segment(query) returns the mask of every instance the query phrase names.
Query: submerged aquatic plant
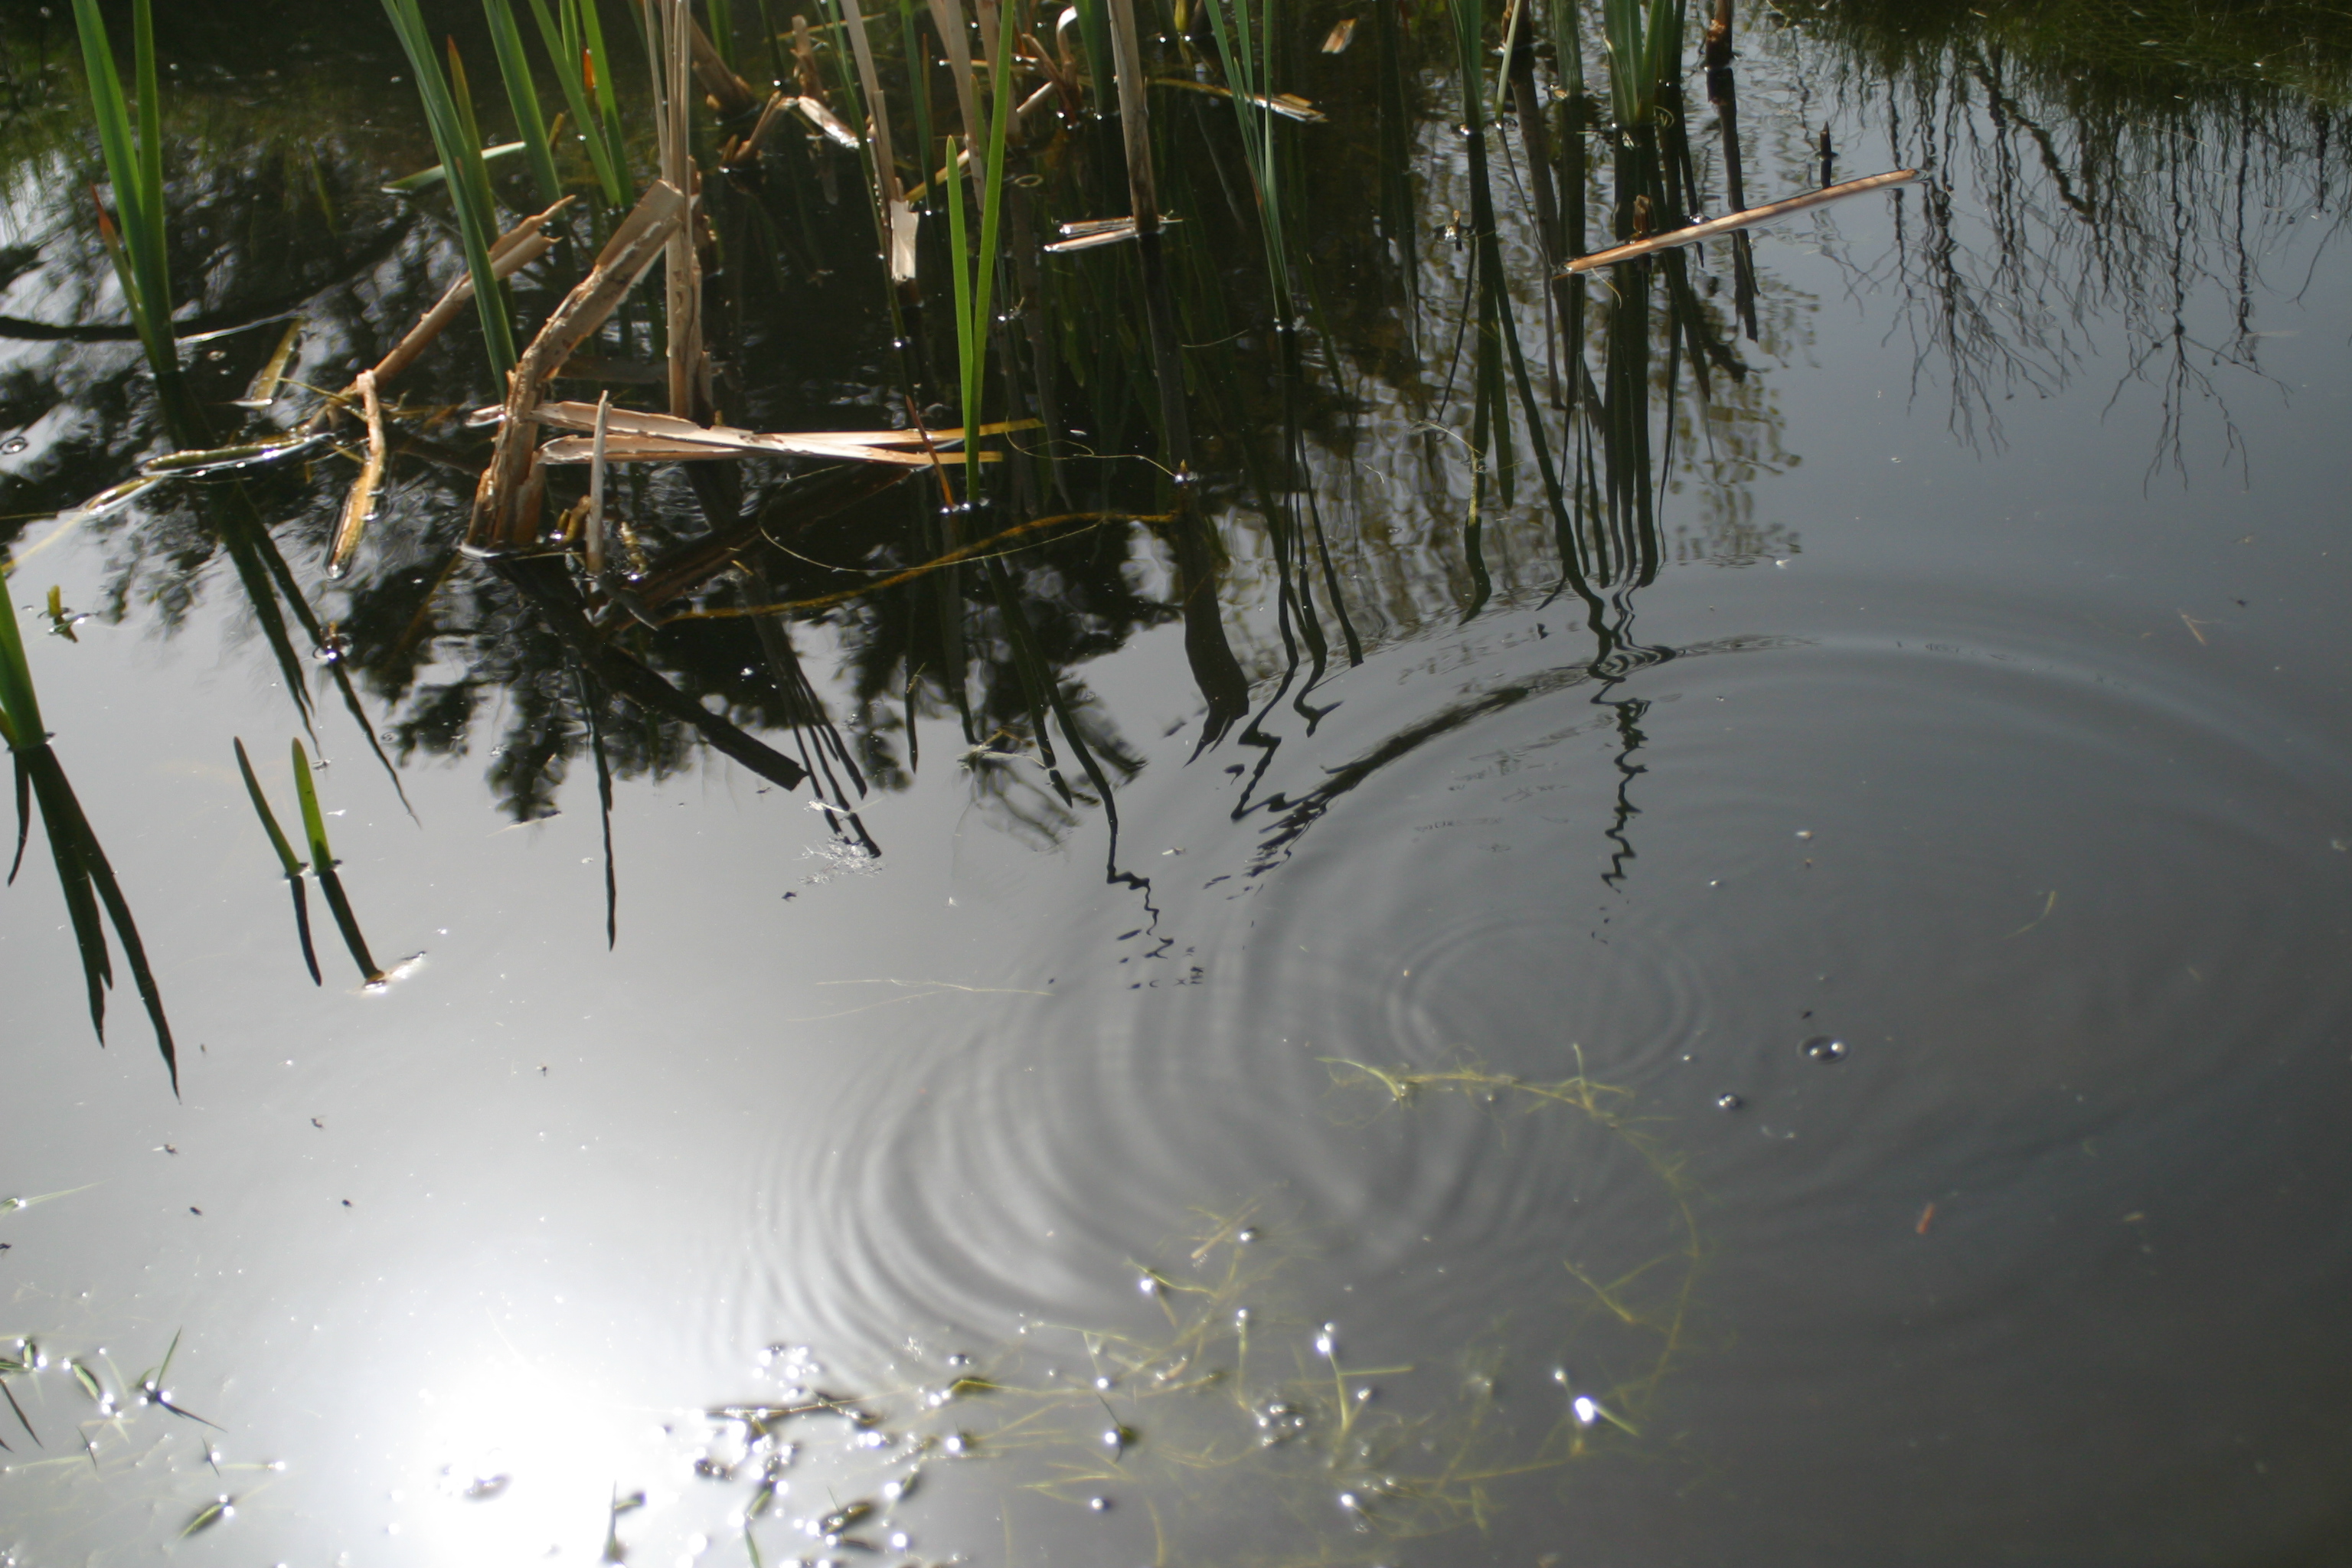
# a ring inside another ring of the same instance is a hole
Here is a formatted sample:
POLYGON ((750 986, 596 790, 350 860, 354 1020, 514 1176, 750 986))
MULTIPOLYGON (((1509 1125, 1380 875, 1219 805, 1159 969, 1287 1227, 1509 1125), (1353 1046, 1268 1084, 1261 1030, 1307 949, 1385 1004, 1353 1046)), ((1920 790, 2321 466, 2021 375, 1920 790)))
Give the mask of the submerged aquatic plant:
POLYGON ((97 215, 100 230, 149 363, 160 378, 175 375, 180 369, 172 322, 172 305, 165 241, 160 103, 151 0, 135 0, 132 8, 137 98, 135 113, 126 99, 98 0, 75 0, 75 16, 85 59, 91 103, 120 222, 110 222, 101 205, 97 215))
POLYGON ((113 984, 113 970, 100 917, 111 923, 151 1022, 176 1097, 178 1090, 175 1049, 158 989, 130 908, 110 865, 48 740, 14 608, 0 603, 0 736, 13 755, 17 820, 16 841, 7 879, 14 883, 28 841, 32 805, 37 799, 80 956, 93 1026, 103 1045, 105 994, 113 984))

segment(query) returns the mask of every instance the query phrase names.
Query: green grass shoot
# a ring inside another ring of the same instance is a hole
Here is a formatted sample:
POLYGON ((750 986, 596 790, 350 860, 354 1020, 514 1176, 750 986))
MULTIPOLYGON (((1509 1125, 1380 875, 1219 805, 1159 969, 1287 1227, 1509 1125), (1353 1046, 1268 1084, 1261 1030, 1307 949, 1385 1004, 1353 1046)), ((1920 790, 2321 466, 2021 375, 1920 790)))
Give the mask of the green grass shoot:
POLYGON ((260 785, 240 738, 232 738, 240 772, 251 801, 289 884, 302 955, 315 985, 322 984, 312 939, 302 875, 307 866, 296 854, 280 827, 260 785))
POLYGON ((295 785, 306 837, 311 854, 311 865, 347 947, 366 984, 380 984, 387 978, 370 953, 336 869, 337 862, 331 849, 309 759, 299 738, 290 744, 295 785))
POLYGON ((551 205, 562 197, 562 181, 555 165, 548 126, 542 114, 510 0, 483 0, 495 52, 516 123, 518 135, 524 143, 543 203, 551 205))
MULTIPOLYGON (((999 37, 991 52, 990 126, 985 160, 974 164, 981 206, 978 256, 969 256, 961 178, 955 176, 956 154, 951 143, 947 160, 955 310, 963 416, 966 428, 975 430, 982 421, 982 389, 1003 203, 1003 163, 1011 99, 1009 61, 1014 41, 1015 6, 1003 6, 999 37)), ((981 479, 981 447, 976 438, 965 441, 966 500, 977 500, 981 479)))
POLYGON ((160 376, 173 376, 180 369, 171 321, 172 306, 165 240, 160 104, 151 0, 133 0, 134 68, 138 89, 135 126, 132 107, 126 100, 98 0, 74 0, 75 16, 84 56, 92 107, 118 215, 120 239, 116 240, 101 206, 99 218, 135 327, 152 370, 160 376))

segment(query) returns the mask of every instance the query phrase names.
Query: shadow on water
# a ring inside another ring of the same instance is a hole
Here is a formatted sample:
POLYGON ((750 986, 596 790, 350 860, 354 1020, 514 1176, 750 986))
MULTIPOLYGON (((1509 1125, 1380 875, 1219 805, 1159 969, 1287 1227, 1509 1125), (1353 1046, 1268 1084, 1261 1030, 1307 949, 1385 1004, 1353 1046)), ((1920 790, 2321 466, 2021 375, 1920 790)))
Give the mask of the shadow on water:
MULTIPOLYGON (((496 807, 515 825, 551 821, 575 766, 594 770, 606 947, 621 951, 622 875, 645 787, 730 760, 782 798, 805 790, 843 867, 874 863, 925 763, 1004 838, 1102 860, 1082 928, 1131 926, 1134 989, 1188 984, 1254 941, 1219 904, 1350 855, 1308 829, 1368 797, 1412 835, 1446 763, 1508 770, 1572 737, 1606 755, 1554 809, 1591 864, 1574 897, 1622 914, 1651 795, 1677 790, 1654 713, 1729 654, 1812 650, 1796 634, 1645 639, 1637 613, 1671 565, 1786 563, 1804 545, 1755 495, 1801 465, 1780 386, 1822 309, 1774 259, 1802 244, 1877 300, 1962 443, 2001 451, 2020 398, 2054 399, 2095 374, 2157 397, 2149 483, 2214 445, 2245 476, 2256 457, 2232 399, 2267 376, 2254 303, 2282 235, 2336 217, 2352 34, 2320 8, 1783 5, 1444 3, 1274 10, 1237 0, 915 7, 605 5, 610 60, 581 5, 531 4, 534 27, 449 16, 455 89, 502 141, 499 62, 524 147, 484 165, 508 235, 491 248, 423 129, 392 34, 254 5, 164 9, 162 255, 115 268, 73 28, 23 11, 0 23, 0 531, 21 599, 50 549, 103 556, 101 624, 237 625, 322 752, 347 720, 389 775, 481 752, 496 807), (1238 841, 1204 881, 1161 869, 1181 815, 1144 732, 1166 717, 1106 674, 1155 638, 1181 651, 1186 784, 1238 841), (1805 219, 1570 273, 1574 259, 1884 166, 1922 180, 1805 219), (523 351, 510 380, 459 285, 528 250, 485 308, 523 351), (540 122, 533 68, 591 139, 540 122), (1459 654, 1463 679, 1376 699, 1459 654), (278 31, 257 65, 246 10, 278 31), (170 331, 132 305, 161 288, 170 331)), ((1429 1038, 1405 981, 1351 952, 1331 970, 1260 968, 1253 985, 1382 986, 1306 1060, 1231 1061, 1232 1040, 1304 1003, 1199 1013, 1234 1141, 1114 1103, 1176 1053, 1105 988, 1098 1058, 1039 1097, 1078 1150, 1040 1149, 1008 1086, 1072 1026, 1027 999, 998 1055, 938 1047, 890 1079, 962 1086, 972 1125, 915 1134, 903 1100, 841 1118, 864 1141, 780 1182, 820 1209, 788 1264, 753 1249, 743 1300, 788 1300, 853 1341, 845 1383, 808 1347, 772 1346, 754 1397, 682 1420, 741 1549, 902 1552, 917 1487, 970 1530, 1016 1489, 1055 1504, 1054 1549, 1095 1541, 1067 1522, 1129 1510, 1151 1561, 1352 1561, 1559 1499, 1563 1467, 1604 1451, 1665 1462, 1665 1384, 1688 1356, 1707 1251, 1695 1176, 1625 1086, 1484 1064, 1484 1041, 1429 1038), (1425 1244, 1496 1284, 1354 1359, 1319 1305, 1425 1244), (1076 1265, 1044 1251, 1110 1142, 1155 1189, 1099 1203, 1096 1253, 1076 1265), (951 1222, 931 1206, 987 1183, 996 1215, 951 1222), (1492 1197, 1494 1237, 1432 1241, 1492 1197), (1099 1264, 1126 1247, 1116 1306, 1099 1264)), ((37 799, 100 1026, 112 922, 178 1090, 180 1065, 129 903, 47 740, 14 616, 0 639, 0 707, 17 768, 20 860, 37 799)), ((307 749, 292 742, 298 845, 237 739, 236 767, 292 900, 301 960, 320 984, 305 879, 316 881, 366 991, 386 983, 337 871, 307 749)), ((0 1373, 61 1400, 72 1378, 109 1424, 133 1385, 25 1348, 0 1373)), ((604 1544, 619 1562, 645 1495, 614 1493, 604 1544)), ((190 1537, 229 1520, 227 1491, 181 1517, 190 1537)), ((649 928, 689 915, 633 902, 649 928)))

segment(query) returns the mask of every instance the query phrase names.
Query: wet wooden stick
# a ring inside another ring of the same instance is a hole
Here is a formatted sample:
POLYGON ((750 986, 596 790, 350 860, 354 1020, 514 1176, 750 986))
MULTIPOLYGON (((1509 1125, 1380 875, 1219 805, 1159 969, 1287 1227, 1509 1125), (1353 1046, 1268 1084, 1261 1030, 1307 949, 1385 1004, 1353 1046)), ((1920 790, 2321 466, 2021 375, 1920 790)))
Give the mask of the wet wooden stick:
POLYGON ((1562 276, 1583 272, 1723 235, 1851 196, 1912 182, 1919 177, 1918 170, 1904 169, 1844 182, 1780 201, 1639 239, 1576 258, 1563 271, 1562 276))

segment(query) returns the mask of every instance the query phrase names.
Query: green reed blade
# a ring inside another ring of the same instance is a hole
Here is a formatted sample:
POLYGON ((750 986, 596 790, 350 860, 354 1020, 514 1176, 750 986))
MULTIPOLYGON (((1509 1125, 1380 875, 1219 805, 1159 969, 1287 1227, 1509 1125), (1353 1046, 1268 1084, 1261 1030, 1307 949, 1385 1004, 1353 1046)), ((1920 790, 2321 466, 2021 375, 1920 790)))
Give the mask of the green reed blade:
POLYGON ((12 607, 0 603, 0 721, 5 721, 9 730, 8 743, 13 747, 33 747, 44 742, 46 733, 16 613, 12 607))
POLYGON ((285 873, 290 879, 299 877, 306 866, 296 855, 282 831, 265 796, 240 738, 233 737, 233 744, 239 769, 251 801, 285 873))
POLYGON ((97 0, 74 0, 93 111, 110 181, 114 190, 123 244, 116 261, 127 303, 152 367, 161 376, 178 371, 177 345, 171 329, 171 300, 164 240, 159 93, 153 47, 151 0, 133 0, 134 68, 140 93, 135 128, 97 0))
POLYGON ((319 872, 319 880, 342 939, 365 984, 372 985, 383 983, 386 977, 371 955, 338 874, 331 868, 319 872))
POLYGON ((93 1008, 93 1021, 103 1042, 103 1000, 100 987, 112 985, 111 966, 93 909, 85 908, 94 892, 122 948, 165 1063, 174 1095, 178 1094, 176 1053, 157 986, 126 898, 57 757, 46 743, 33 749, 27 760, 84 959, 93 1008))
MULTIPOLYGON (((964 406, 967 427, 976 431, 982 418, 981 387, 990 331, 992 289, 999 260, 998 247, 1004 201, 1003 167, 1011 100, 1009 69, 1015 35, 1016 5, 1002 5, 999 38, 991 52, 991 120, 986 161, 982 172, 980 252, 976 259, 971 338, 978 350, 965 366, 964 406)), ((981 444, 976 438, 965 441, 968 500, 977 496, 981 472, 981 444)))
POLYGON ((290 743, 294 782, 306 839, 310 851, 312 867, 321 875, 336 864, 328 843, 327 834, 307 753, 299 737, 290 743))
POLYGON ((310 931, 306 891, 300 877, 307 867, 294 853, 264 795, 240 738, 233 738, 238 765, 250 797, 286 876, 290 890, 301 952, 314 984, 321 984, 310 931))
POLYGON ((308 758, 299 738, 290 743, 295 780, 306 837, 311 851, 313 870, 344 942, 365 983, 372 984, 383 981, 384 974, 372 958, 335 867, 308 758))
POLYGON ((323 982, 317 959, 307 900, 307 889, 299 875, 287 879, 297 926, 299 944, 305 965, 315 985, 322 985, 323 982))
POLYGON ((491 267, 488 249, 497 232, 494 207, 478 131, 469 137, 470 101, 461 115, 452 87, 432 48, 416 0, 382 0, 406 55, 441 162, 451 175, 448 184, 485 336, 485 349, 494 384, 501 388, 517 358, 504 289, 491 267))
POLYGON ((562 182, 555 166, 548 129, 537 96, 522 39, 509 0, 483 0, 493 47, 516 123, 518 135, 525 144, 535 180, 541 189, 542 202, 551 205, 562 197, 562 182))
POLYGON ((709 34, 714 47, 721 61, 731 70, 735 68, 734 27, 730 0, 706 0, 709 22, 709 34))
MULTIPOLYGON (((627 164, 614 75, 611 69, 595 0, 565 0, 573 9, 583 55, 593 74, 599 119, 610 159, 626 187, 627 164)), ((621 205, 633 205, 634 197, 621 205)))
POLYGON ((31 1436, 37 1446, 45 1446, 39 1438, 12 1391, 7 1388, 4 1380, 0 1380, 0 1397, 5 1397, 11 1410, 26 1434, 31 1436))
POLYGON ((572 123, 585 148, 605 202, 616 211, 631 205, 630 196, 609 144, 601 129, 603 122, 581 70, 583 50, 569 45, 566 35, 548 8, 547 0, 529 0, 544 45, 552 60, 572 123))
POLYGON ((104 940, 99 908, 81 851, 68 825, 68 816, 53 807, 52 792, 38 760, 45 748, 36 748, 29 759, 45 828, 84 973, 88 1002, 94 1030, 101 1044, 104 1040, 105 994, 113 984, 111 963, 104 940))
POLYGON ((5 738, 11 748, 18 829, 16 847, 6 882, 12 886, 20 869, 28 841, 31 800, 29 773, 22 757, 14 752, 14 727, 0 719, 0 738, 5 738))
POLYGON ((1685 8, 1684 0, 1651 0, 1643 45, 1642 90, 1654 112, 1660 89, 1676 76, 1683 47, 1685 8))

